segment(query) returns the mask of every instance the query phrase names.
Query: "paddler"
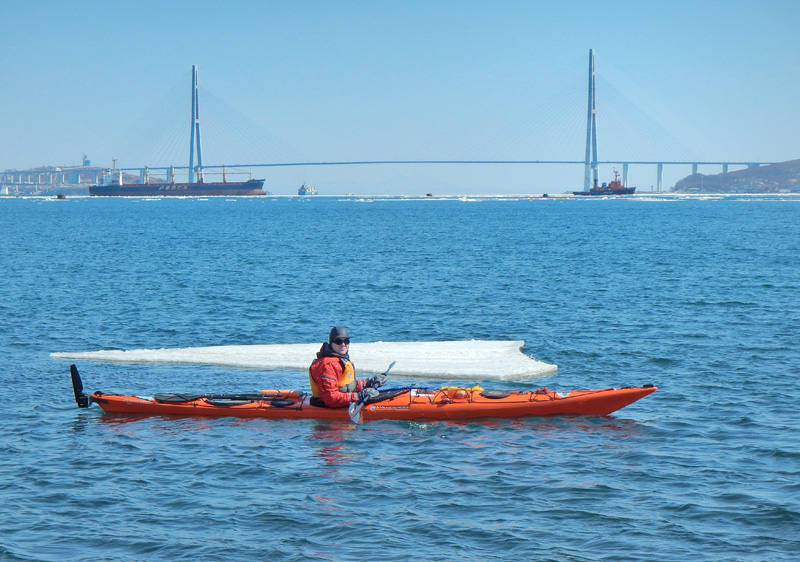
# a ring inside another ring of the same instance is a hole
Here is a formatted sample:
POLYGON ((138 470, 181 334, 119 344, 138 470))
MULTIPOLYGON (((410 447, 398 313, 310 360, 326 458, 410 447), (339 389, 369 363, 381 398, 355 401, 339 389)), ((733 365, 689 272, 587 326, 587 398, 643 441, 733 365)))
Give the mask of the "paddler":
POLYGON ((315 359, 309 367, 309 379, 312 392, 311 404, 316 406, 331 407, 348 407, 351 402, 362 402, 379 394, 377 387, 381 386, 388 377, 385 373, 365 379, 356 380, 354 366, 349 356, 349 346, 350 340, 346 326, 335 326, 330 330, 328 343, 323 343, 315 359))

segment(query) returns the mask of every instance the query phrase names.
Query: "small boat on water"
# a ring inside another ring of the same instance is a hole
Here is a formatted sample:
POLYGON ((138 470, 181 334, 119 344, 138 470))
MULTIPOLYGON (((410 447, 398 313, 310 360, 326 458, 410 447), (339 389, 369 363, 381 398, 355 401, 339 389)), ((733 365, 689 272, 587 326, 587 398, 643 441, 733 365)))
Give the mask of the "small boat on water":
MULTIPOLYGON (((529 416, 576 415, 608 415, 656 391, 652 384, 639 387, 613 388, 591 390, 553 391, 546 388, 524 391, 485 390, 477 386, 466 388, 455 387, 431 388, 406 387, 380 391, 379 395, 358 406, 358 421, 382 420, 459 420, 490 417, 509 418, 529 416)), ((311 405, 311 395, 298 390, 264 390, 252 393, 224 394, 154 394, 150 396, 107 394, 99 391, 89 394, 83 393, 83 383, 75 365, 70 365, 75 400, 80 408, 86 408, 95 403, 106 412, 126 414, 287 419, 302 419, 357 420, 348 408, 330 408, 311 405)))
POLYGON ((575 195, 626 195, 635 193, 636 187, 625 187, 619 179, 619 174, 615 169, 614 171, 615 178, 611 182, 607 184, 604 181, 601 186, 597 186, 595 181, 595 186, 588 191, 578 191, 572 193, 575 195))

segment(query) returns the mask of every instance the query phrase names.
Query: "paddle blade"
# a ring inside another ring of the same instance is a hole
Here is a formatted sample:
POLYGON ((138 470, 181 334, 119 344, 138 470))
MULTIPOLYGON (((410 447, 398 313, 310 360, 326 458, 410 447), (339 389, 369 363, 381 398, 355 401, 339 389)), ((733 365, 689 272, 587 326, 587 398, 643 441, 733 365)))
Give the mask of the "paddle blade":
POLYGON ((361 411, 363 407, 363 403, 351 403, 348 409, 348 413, 350 418, 353 423, 358 424, 362 423, 362 416, 361 411))

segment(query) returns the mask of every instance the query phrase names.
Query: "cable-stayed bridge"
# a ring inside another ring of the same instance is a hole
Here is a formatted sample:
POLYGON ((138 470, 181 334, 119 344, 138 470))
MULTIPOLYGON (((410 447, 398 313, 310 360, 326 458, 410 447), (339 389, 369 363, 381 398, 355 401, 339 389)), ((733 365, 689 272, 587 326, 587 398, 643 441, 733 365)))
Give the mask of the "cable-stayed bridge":
MULTIPOLYGON (((221 166, 203 168, 207 174, 211 169, 221 174, 223 167, 227 170, 284 167, 327 166, 401 165, 435 165, 439 164, 460 165, 587 165, 587 160, 367 160, 363 161, 335 161, 232 164, 221 166)), ((655 167, 657 191, 663 191, 663 174, 664 166, 678 166, 691 167, 691 174, 698 174, 698 166, 719 166, 722 173, 727 173, 730 166, 743 167, 757 167, 778 162, 720 161, 673 161, 595 160, 594 165, 620 165, 622 169, 623 183, 627 183, 628 168, 632 165, 649 165, 655 167)), ((122 170, 133 172, 139 172, 143 180, 146 173, 159 172, 166 174, 169 168, 122 168, 122 170)), ((178 170, 184 170, 188 172, 189 168, 174 167, 178 170)))
MULTIPOLYGON (((108 172, 107 168, 86 165, 81 166, 0 172, 0 188, 7 194, 17 192, 40 193, 52 192, 55 188, 86 185, 97 183, 103 175, 108 172)), ((224 175, 232 170, 243 169, 249 170, 282 167, 399 165, 569 165, 587 165, 585 160, 380 160, 368 161, 323 161, 267 163, 231 164, 219 166, 204 166, 203 171, 207 176, 213 174, 224 175)), ((714 161, 626 161, 600 160, 596 164, 611 165, 618 165, 622 167, 623 183, 627 183, 628 168, 632 165, 647 165, 654 166, 657 192, 663 191, 663 172, 665 166, 682 166, 691 169, 691 174, 697 174, 699 166, 718 166, 722 173, 727 173, 730 166, 743 167, 755 167, 778 162, 714 161)), ((170 172, 189 174, 189 166, 184 167, 122 168, 116 169, 138 177, 142 183, 146 182, 148 177, 154 175, 168 176, 170 172)))
MULTIPOLYGON (((223 180, 229 174, 252 173, 255 169, 259 175, 270 169, 294 167, 410 165, 455 165, 522 166, 555 165, 584 166, 584 192, 598 183, 598 165, 609 165, 622 167, 622 184, 627 185, 629 166, 652 166, 655 190, 664 191, 663 178, 665 167, 686 167, 686 175, 698 173, 698 167, 716 167, 721 173, 727 173, 730 167, 756 167, 775 162, 704 160, 696 158, 632 159, 613 159, 599 160, 597 156, 596 85, 593 50, 590 50, 588 84, 587 90, 585 153, 584 159, 499 159, 477 158, 427 159, 321 160, 302 158, 284 158, 280 161, 255 161, 208 165, 203 163, 198 107, 199 103, 195 66, 192 70, 192 114, 188 166, 153 166, 117 167, 114 160, 113 173, 137 178, 140 183, 147 183, 154 177, 165 177, 174 182, 176 175, 186 177, 190 183, 201 177, 222 176, 223 180)), ((35 190, 57 185, 66 186, 98 183, 110 171, 106 168, 90 166, 85 156, 83 166, 0 172, 0 188, 8 192, 9 186, 26 186, 35 190)))

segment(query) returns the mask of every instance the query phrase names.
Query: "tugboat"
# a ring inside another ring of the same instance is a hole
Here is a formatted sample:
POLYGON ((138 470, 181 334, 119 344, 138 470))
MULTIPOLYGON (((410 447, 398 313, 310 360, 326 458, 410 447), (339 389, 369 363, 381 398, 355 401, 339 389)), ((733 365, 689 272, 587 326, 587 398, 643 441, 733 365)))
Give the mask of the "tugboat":
POLYGON ((317 194, 317 191, 313 186, 304 184, 298 189, 298 195, 302 196, 307 195, 313 195, 317 194))
POLYGON ((625 187, 619 179, 619 173, 614 169, 615 179, 607 184, 604 182, 598 187, 595 179, 595 186, 588 191, 578 191, 572 193, 575 195, 627 195, 635 193, 636 187, 625 187))

